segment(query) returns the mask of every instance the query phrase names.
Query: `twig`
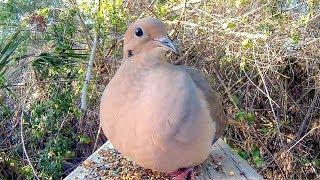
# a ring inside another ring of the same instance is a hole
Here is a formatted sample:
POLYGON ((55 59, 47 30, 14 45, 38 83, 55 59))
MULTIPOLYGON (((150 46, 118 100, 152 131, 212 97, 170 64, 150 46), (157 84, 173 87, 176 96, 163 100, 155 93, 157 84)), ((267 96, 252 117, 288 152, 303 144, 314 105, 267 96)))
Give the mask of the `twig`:
MULTIPOLYGON (((141 19, 143 16, 144 18, 144 16, 146 12, 146 7, 144 10, 140 15, 138 19, 141 19)), ((147 5, 147 9, 149 6, 149 8, 153 5, 156 0, 153 0, 149 5, 148 7, 147 5)), ((142 3, 141 0, 140 3, 142 3)), ((147 10, 150 11, 150 9, 147 10)))
POLYGON ((188 48, 185 53, 184 56, 182 56, 177 60, 173 62, 174 65, 178 65, 182 63, 181 62, 185 59, 189 57, 188 56, 191 50, 193 50, 195 47, 194 43, 193 45, 188 48))
POLYGON ((265 7, 267 7, 269 4, 269 2, 268 2, 263 5, 253 10, 242 15, 238 17, 231 21, 233 21, 238 20, 242 18, 246 17, 259 11, 265 7))
POLYGON ((92 69, 93 65, 93 61, 95 57, 96 50, 97 46, 98 38, 97 32, 94 38, 93 47, 92 47, 90 56, 87 69, 86 74, 84 85, 82 89, 81 102, 81 109, 84 110, 87 108, 87 92, 88 86, 91 76, 92 69))
POLYGON ((180 9, 190 5, 194 3, 198 3, 204 1, 202 0, 192 0, 185 3, 186 2, 184 2, 177 6, 171 8, 171 11, 176 11, 180 9))
POLYGON ((320 41, 320 38, 314 38, 313 40, 306 42, 305 42, 300 46, 306 46, 311 44, 317 41, 320 41))
MULTIPOLYGON (((273 162, 279 167, 280 167, 279 163, 278 162, 276 159, 276 158, 265 145, 259 137, 258 134, 259 134, 253 126, 252 125, 250 126, 252 131, 254 132, 252 133, 253 132, 249 133, 254 136, 259 142, 259 143, 265 150, 270 156, 273 162)), ((286 177, 282 169, 280 168, 279 169, 283 177, 286 178, 286 177)), ((259 172, 261 172, 265 169, 263 169, 259 172)), ((267 168, 266 166, 265 168, 267 168)))
MULTIPOLYGON (((148 10, 149 11, 157 18, 158 18, 157 14, 151 9, 151 5, 156 1, 151 2, 151 4, 149 6, 145 4, 142 0, 139 0, 140 3, 142 3, 142 5, 146 7, 148 10)), ((140 18, 141 18, 141 17, 140 16, 140 18)))
POLYGON ((222 79, 214 67, 213 70, 215 73, 218 79, 224 88, 226 93, 227 93, 228 97, 233 104, 237 111, 241 110, 240 109, 236 103, 233 99, 231 94, 229 90, 222 79))
MULTIPOLYGON (((269 37, 267 35, 260 33, 251 33, 245 32, 231 31, 221 30, 219 31, 229 35, 233 35, 237 37, 244 37, 250 39, 260 39, 265 40, 269 37)), ((186 26, 190 26, 192 28, 199 28, 199 29, 207 31, 211 33, 217 33, 211 28, 209 28, 192 22, 184 21, 171 21, 167 20, 169 21, 165 21, 166 23, 171 24, 175 24, 179 23, 186 26)), ((219 30, 220 29, 217 29, 215 30, 219 30)))
POLYGON ((98 141, 101 131, 101 124, 99 120, 99 127, 96 137, 92 152, 93 154, 94 152, 96 149, 96 148, 98 141))
POLYGON ((283 13, 297 8, 301 6, 302 5, 304 4, 302 3, 300 3, 296 5, 288 8, 286 9, 282 9, 281 7, 281 11, 277 13, 272 15, 272 17, 276 16, 283 13))
POLYGON ((207 13, 207 12, 197 8, 193 8, 193 10, 197 11, 204 14, 204 15, 209 17, 219 24, 222 25, 223 23, 223 22, 212 15, 213 14, 207 13))
MULTIPOLYGON (((280 119, 277 116, 273 107, 272 99, 271 99, 267 86, 263 75, 258 65, 257 66, 257 61, 255 53, 255 43, 253 43, 253 53, 254 63, 257 69, 262 81, 265 91, 265 92, 267 95, 268 100, 272 111, 273 115, 274 116, 277 129, 280 139, 280 141, 283 148, 284 146, 283 140, 281 134, 280 127, 278 119, 280 119)), ((269 54, 269 50, 267 47, 268 54, 267 52, 268 56, 269 61, 270 59, 269 54)))
POLYGON ((85 36, 87 42, 89 47, 91 48, 90 41, 90 40, 93 41, 93 39, 88 29, 82 16, 81 15, 81 11, 78 4, 77 4, 76 0, 69 0, 70 4, 72 4, 74 8, 76 8, 78 12, 77 14, 80 20, 81 25, 82 25, 85 32, 87 36, 85 36))
POLYGON ((40 180, 39 179, 37 175, 37 173, 34 168, 31 162, 27 152, 26 149, 24 137, 23 132, 23 121, 24 111, 25 105, 27 101, 27 97, 29 97, 30 88, 27 93, 27 95, 22 105, 21 115, 20 120, 20 134, 22 143, 23 151, 27 159, 28 163, 31 168, 33 173, 36 180, 40 180))
POLYGON ((311 107, 314 107, 318 101, 318 98, 320 93, 319 91, 315 91, 315 95, 311 103, 310 108, 309 107, 306 115, 304 118, 303 122, 301 124, 297 134, 296 135, 296 139, 299 139, 300 138, 308 123, 310 119, 311 119, 313 115, 315 110, 311 107))
POLYGON ((320 126, 318 126, 314 128, 309 131, 295 143, 286 151, 288 152, 293 148, 301 141, 312 132, 317 129, 320 128, 320 126))
MULTIPOLYGON (((269 96, 258 86, 252 81, 246 72, 247 71, 243 71, 245 75, 250 82, 263 94, 267 97, 269 96)), ((280 107, 270 96, 271 99, 270 100, 279 108, 280 107)), ((254 78, 256 77, 255 75, 254 78)))

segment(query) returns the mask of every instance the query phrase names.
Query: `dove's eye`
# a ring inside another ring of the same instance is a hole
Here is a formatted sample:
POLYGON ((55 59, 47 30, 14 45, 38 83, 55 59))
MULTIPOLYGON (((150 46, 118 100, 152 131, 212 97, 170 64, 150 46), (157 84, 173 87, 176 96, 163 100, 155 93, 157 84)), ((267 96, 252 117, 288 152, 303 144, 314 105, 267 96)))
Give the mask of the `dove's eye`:
POLYGON ((135 34, 138 38, 139 37, 143 36, 143 30, 142 29, 138 27, 138 28, 135 29, 135 34))

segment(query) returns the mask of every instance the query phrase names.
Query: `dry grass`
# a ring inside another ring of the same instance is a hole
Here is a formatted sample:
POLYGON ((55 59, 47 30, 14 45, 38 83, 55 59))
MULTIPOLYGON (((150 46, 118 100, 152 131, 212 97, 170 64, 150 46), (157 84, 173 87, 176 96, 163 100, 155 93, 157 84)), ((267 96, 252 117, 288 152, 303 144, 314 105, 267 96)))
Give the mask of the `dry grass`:
MULTIPOLYGON (((159 1, 124 1, 124 11, 128 15, 127 20, 128 24, 140 17, 149 16, 157 16, 167 24, 170 36, 178 43, 181 50, 181 56, 170 56, 170 61, 176 64, 182 64, 195 67, 203 71, 212 80, 212 84, 222 95, 225 106, 230 117, 230 122, 224 137, 229 144, 240 154, 247 154, 247 159, 256 170, 268 179, 320 179, 320 96, 320 12, 315 10, 311 13, 307 21, 301 17, 300 7, 304 6, 306 2, 301 1, 299 5, 281 12, 274 1, 242 1, 238 8, 235 4, 239 1, 219 1, 213 2, 204 0, 178 1, 170 1, 163 3, 159 1)), ((88 134, 92 141, 89 145, 76 145, 77 157, 74 161, 68 163, 64 175, 68 174, 75 166, 105 140, 104 136, 98 133, 98 109, 100 96, 105 86, 113 76, 120 64, 122 45, 117 41, 121 34, 115 31, 113 43, 98 47, 98 52, 94 67, 87 113, 77 121, 66 118, 68 122, 72 122, 76 133, 88 134)), ((26 73, 25 77, 27 86, 34 86, 35 75, 26 73)), ((23 96, 26 87, 16 87, 15 92, 23 96)), ((47 95, 39 88, 43 98, 47 95)), ((8 142, 8 149, 15 148, 8 142)), ((18 122, 13 123, 14 127, 18 127, 18 122)))

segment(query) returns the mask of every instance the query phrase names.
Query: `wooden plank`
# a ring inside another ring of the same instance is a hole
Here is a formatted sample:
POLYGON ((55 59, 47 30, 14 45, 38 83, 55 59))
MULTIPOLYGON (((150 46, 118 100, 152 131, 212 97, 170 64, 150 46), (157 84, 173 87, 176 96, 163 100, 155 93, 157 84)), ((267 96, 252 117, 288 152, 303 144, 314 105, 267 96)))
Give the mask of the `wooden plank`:
MULTIPOLYGON (((102 164, 104 163, 103 159, 99 153, 102 150, 113 149, 113 145, 109 142, 111 141, 108 141, 99 148, 91 155, 79 166, 65 178, 65 180, 78 179, 76 180, 92 179, 91 176, 95 176, 97 173, 95 169, 96 168, 89 168, 85 166, 90 166, 85 164, 87 162, 89 163, 94 162, 93 166, 95 166, 95 164, 102 164)), ((95 179, 94 177, 93 179, 95 179)))
MULTIPOLYGON (((263 179, 249 164, 236 154, 232 152, 231 148, 221 139, 220 139, 212 146, 212 150, 207 160, 199 166, 195 168, 197 180, 216 179, 238 179, 240 180, 245 179, 256 180, 263 179)), ((111 143, 108 141, 103 145, 89 157, 84 162, 81 166, 78 167, 65 178, 67 180, 71 180, 75 179, 79 180, 86 179, 104 179, 99 170, 109 160, 101 155, 101 151, 114 149, 111 143)))
POLYGON ((212 147, 210 155, 206 161, 202 164, 198 170, 205 179, 263 179, 260 174, 259 174, 245 161, 240 157, 232 152, 231 148, 220 138, 212 147))

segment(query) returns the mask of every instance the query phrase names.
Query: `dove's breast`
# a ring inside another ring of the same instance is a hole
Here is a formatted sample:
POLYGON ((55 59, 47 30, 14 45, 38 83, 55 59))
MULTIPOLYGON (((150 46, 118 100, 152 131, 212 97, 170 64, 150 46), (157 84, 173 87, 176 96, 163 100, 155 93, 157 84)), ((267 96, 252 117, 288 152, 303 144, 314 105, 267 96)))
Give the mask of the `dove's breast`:
POLYGON ((195 85, 191 78, 183 72, 173 69, 169 66, 164 69, 159 68, 143 73, 144 77, 140 77, 140 82, 133 82, 129 80, 135 75, 129 75, 120 79, 116 77, 110 82, 103 95, 100 108, 101 122, 103 130, 107 137, 116 148, 125 156, 146 168, 164 172, 172 172, 179 168, 186 167, 199 164, 206 159, 210 151, 211 143, 214 131, 213 125, 208 108, 201 91, 195 85))

